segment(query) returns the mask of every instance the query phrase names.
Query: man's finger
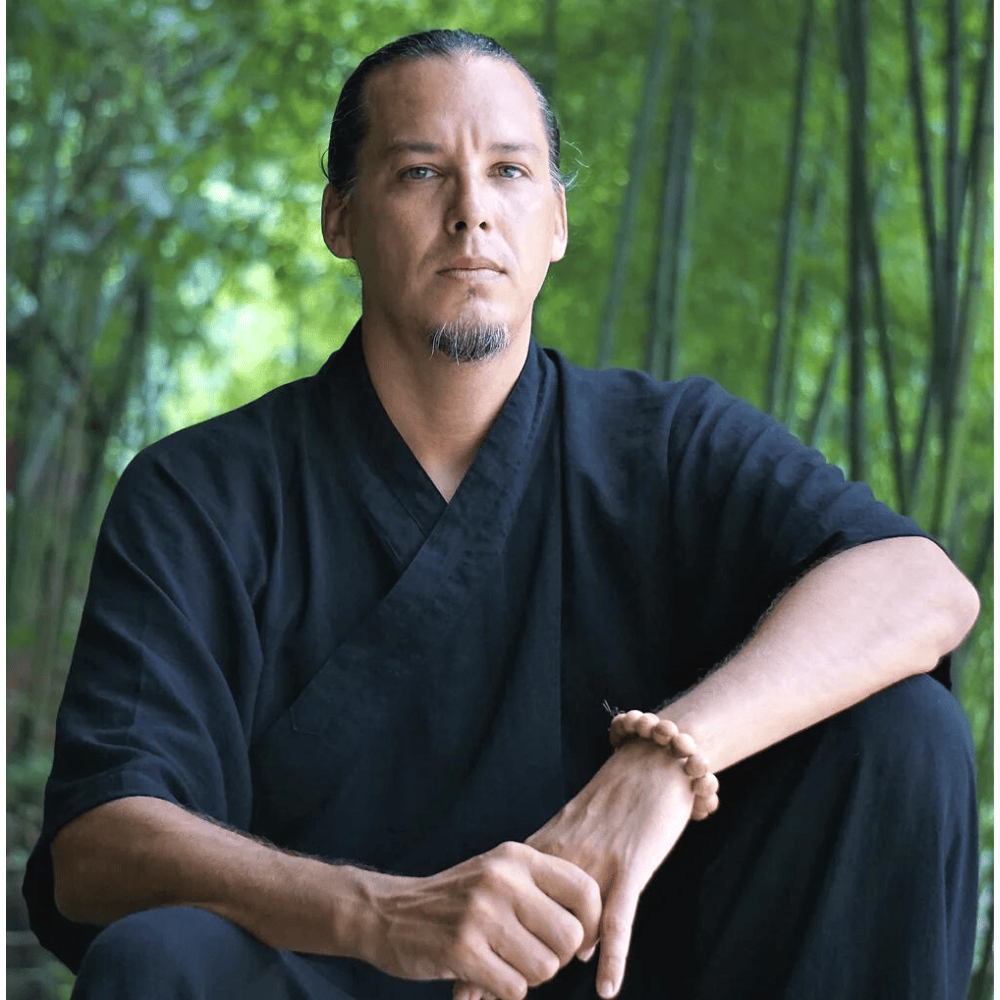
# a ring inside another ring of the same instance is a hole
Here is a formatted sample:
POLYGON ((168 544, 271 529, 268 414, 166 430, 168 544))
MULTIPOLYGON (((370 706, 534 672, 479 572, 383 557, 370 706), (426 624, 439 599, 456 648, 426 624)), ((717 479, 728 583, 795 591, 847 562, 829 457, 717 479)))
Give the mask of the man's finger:
POLYGON ((531 868, 531 873, 537 887, 551 899, 575 915, 583 929, 583 940, 580 946, 589 946, 597 941, 602 909, 601 893, 597 882, 586 872, 571 862, 557 856, 539 852, 531 868))
POLYGON ((630 944, 631 932, 637 906, 639 893, 622 881, 616 880, 610 889, 601 920, 600 935, 600 955, 597 973, 597 993, 606 1000, 615 996, 621 988, 630 944))
MULTIPOLYGON (((529 984, 521 973, 493 949, 482 957, 483 973, 483 981, 493 984, 493 989, 488 991, 483 990, 483 995, 492 995, 509 1000, 522 998, 526 995, 529 984)), ((472 994, 477 996, 477 987, 472 986, 472 994)))
POLYGON ((452 1000, 496 1000, 493 995, 481 988, 465 982, 456 981, 453 988, 453 996, 452 1000))

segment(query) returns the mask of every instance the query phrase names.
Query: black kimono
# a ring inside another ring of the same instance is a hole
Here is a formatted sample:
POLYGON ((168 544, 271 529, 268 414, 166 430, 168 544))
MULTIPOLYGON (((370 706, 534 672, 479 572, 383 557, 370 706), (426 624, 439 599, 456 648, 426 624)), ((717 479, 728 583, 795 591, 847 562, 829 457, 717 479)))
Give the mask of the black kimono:
MULTIPOLYGON (((48 844, 61 825, 102 803, 124 796, 157 796, 270 839, 282 847, 414 875, 433 873, 510 839, 521 841, 551 817, 597 770, 610 753, 603 702, 649 709, 688 687, 742 641, 778 594, 821 558, 872 539, 922 533, 765 416, 702 377, 664 384, 632 371, 585 371, 532 344, 524 370, 451 502, 446 504, 390 422, 368 378, 358 327, 317 375, 279 388, 247 406, 171 436, 140 453, 122 476, 101 531, 88 596, 58 725, 42 838, 31 859, 25 890, 40 940, 75 969, 96 930, 64 921, 54 909, 48 844)), ((358 997, 449 996, 447 984, 404 984, 353 962, 351 981, 358 997)))

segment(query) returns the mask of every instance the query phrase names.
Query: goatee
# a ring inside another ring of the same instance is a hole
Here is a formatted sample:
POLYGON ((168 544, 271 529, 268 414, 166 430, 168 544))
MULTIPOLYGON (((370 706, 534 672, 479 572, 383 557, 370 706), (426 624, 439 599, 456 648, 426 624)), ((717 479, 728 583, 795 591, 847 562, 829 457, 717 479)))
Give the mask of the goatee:
POLYGON ((505 324, 487 323, 473 320, 467 321, 457 320, 438 325, 430 330, 428 338, 432 354, 438 353, 457 363, 481 361, 492 357, 500 353, 509 345, 509 330, 505 324))

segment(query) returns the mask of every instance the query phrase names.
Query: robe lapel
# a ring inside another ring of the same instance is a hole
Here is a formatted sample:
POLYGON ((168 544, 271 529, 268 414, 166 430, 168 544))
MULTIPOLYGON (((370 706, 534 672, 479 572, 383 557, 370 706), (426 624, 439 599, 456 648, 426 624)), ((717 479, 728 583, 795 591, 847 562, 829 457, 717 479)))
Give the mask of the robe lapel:
MULTIPOLYGON (((364 401, 359 411, 333 403, 334 432, 359 438, 350 469, 352 486, 369 520, 395 559, 401 575, 385 598, 349 633, 288 709, 252 749, 256 788, 255 829, 281 843, 300 841, 310 822, 331 800, 361 794, 385 796, 387 804, 416 790, 393 785, 391 772, 414 765, 408 783, 423 781, 419 760, 400 763, 399 748, 409 741, 428 767, 441 766, 464 752, 474 756, 476 742, 488 741, 492 718, 471 716, 434 724, 436 698, 456 685, 485 684, 479 703, 484 714, 500 712, 495 679, 475 677, 476 663, 466 658, 468 640, 453 635, 460 624, 484 612, 480 606, 502 569, 500 563, 532 474, 550 446, 556 389, 550 363, 533 343, 525 367, 450 504, 444 502, 390 422, 371 386, 360 350, 360 331, 356 329, 344 350, 350 352, 336 377, 359 380, 364 401)), ((545 754, 558 756, 559 668, 534 710, 547 714, 552 733, 545 754)), ((558 547, 560 530, 549 525, 546 535, 558 547)), ((558 554, 548 570, 558 576, 558 554)), ((558 640, 550 654, 558 665, 558 640)))

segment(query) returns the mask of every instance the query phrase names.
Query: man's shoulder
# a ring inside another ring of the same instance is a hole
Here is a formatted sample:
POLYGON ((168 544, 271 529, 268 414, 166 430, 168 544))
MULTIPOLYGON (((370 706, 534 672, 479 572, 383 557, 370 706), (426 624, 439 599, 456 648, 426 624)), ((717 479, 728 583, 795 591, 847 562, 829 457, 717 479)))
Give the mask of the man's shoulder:
POLYGON ((304 452, 311 451, 323 428, 323 397, 315 375, 285 383, 244 404, 171 433, 139 451, 124 470, 115 493, 120 497, 137 493, 144 496, 168 490, 180 490, 230 506, 257 494, 279 488, 279 484, 300 464, 304 452))
POLYGON ((704 375, 690 375, 680 380, 661 380, 641 371, 624 368, 594 370, 575 365, 555 350, 545 350, 559 374, 563 413, 566 422, 600 438, 611 437, 621 444, 625 433, 645 440, 667 436, 674 440, 685 439, 697 431, 723 424, 744 427, 778 426, 775 421, 746 401, 730 393, 714 380, 704 375))

